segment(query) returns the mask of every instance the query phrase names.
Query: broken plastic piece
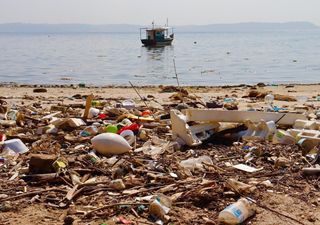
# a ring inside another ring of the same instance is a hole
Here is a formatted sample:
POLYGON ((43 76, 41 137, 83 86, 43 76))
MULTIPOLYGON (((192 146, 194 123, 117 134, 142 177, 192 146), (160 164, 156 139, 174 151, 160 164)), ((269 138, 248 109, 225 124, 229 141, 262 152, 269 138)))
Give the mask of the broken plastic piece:
POLYGON ((8 140, 4 142, 4 150, 10 149, 14 151, 16 153, 22 154, 28 152, 29 150, 25 144, 19 139, 10 139, 12 140, 8 140))
POLYGON ((175 139, 179 136, 187 145, 192 146, 201 145, 202 141, 207 139, 211 136, 209 132, 213 133, 212 131, 216 130, 220 127, 219 123, 212 123, 200 124, 192 126, 187 125, 187 120, 186 116, 179 111, 177 110, 171 110, 170 114, 171 118, 172 128, 173 138, 175 139))

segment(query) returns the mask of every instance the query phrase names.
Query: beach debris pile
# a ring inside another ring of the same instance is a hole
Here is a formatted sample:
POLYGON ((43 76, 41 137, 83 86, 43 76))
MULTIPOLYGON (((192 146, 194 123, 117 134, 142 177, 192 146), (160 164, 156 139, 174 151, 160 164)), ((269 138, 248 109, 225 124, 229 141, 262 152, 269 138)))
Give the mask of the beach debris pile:
MULTIPOLYGON (((275 100, 294 101, 294 97, 274 96, 269 93, 250 93, 245 97, 255 100, 263 98, 266 102, 265 110, 257 109, 238 110, 236 99, 227 99, 212 101, 205 103, 199 97, 189 94, 187 90, 175 87, 163 87, 161 92, 174 92, 170 98, 171 104, 156 108, 148 106, 148 98, 137 101, 129 99, 118 99, 108 100, 92 95, 73 97, 81 102, 69 104, 44 104, 36 100, 31 104, 8 104, 5 99, 0 99, 0 176, 2 181, 0 187, 0 212, 18 211, 29 205, 43 204, 51 209, 68 211, 63 219, 65 224, 87 223, 94 221, 99 224, 191 224, 215 224, 219 222, 227 224, 239 224, 249 219, 254 223, 256 215, 265 210, 280 217, 289 224, 307 224, 301 219, 284 212, 275 211, 263 201, 262 193, 274 194, 285 193, 304 200, 311 195, 316 199, 320 196, 314 193, 318 187, 319 164, 320 122, 308 114, 279 108, 273 105, 275 100)), ((317 217, 308 215, 306 221, 320 223, 317 217)), ((46 92, 42 89, 36 89, 35 93, 46 92)), ((310 204, 316 204, 313 200, 310 204)))

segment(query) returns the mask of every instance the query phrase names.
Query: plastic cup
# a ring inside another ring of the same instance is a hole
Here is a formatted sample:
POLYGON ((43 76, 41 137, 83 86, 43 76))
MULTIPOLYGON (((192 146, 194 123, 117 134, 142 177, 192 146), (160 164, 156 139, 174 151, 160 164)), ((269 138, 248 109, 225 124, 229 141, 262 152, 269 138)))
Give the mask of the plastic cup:
POLYGON ((133 144, 135 140, 135 136, 133 131, 129 130, 125 130, 121 132, 120 135, 127 140, 127 142, 131 145, 133 144))

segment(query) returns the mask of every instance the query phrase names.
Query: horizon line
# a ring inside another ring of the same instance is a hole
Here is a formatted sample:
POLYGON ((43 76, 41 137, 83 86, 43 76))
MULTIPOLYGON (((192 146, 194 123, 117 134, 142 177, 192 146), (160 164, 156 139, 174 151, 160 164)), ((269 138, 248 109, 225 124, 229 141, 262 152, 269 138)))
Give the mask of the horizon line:
MULTIPOLYGON (((29 25, 86 25, 95 26, 114 25, 119 25, 136 26, 140 26, 143 24, 139 24, 119 23, 71 23, 52 23, 46 22, 42 23, 26 22, 0 22, 0 25, 16 24, 29 25)), ((318 27, 318 26, 320 26, 313 22, 307 21, 293 21, 279 22, 267 22, 251 21, 248 21, 244 22, 229 22, 223 23, 225 22, 217 23, 198 24, 194 24, 174 25, 169 25, 172 26, 199 26, 218 25, 223 25, 252 24, 281 24, 300 23, 306 23, 311 24, 318 27)))

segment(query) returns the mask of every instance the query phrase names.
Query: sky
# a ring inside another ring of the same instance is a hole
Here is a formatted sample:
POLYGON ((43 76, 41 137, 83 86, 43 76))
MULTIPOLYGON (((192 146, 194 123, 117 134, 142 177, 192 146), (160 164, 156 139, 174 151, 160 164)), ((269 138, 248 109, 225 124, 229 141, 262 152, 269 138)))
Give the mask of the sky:
POLYGON ((170 25, 199 25, 219 23, 262 22, 276 22, 307 21, 320 25, 320 0, 0 0, 0 23, 13 23, 17 22, 28 23, 74 23, 97 24, 131 24, 144 25, 151 24, 152 20, 157 24, 165 24, 168 17, 170 25))

